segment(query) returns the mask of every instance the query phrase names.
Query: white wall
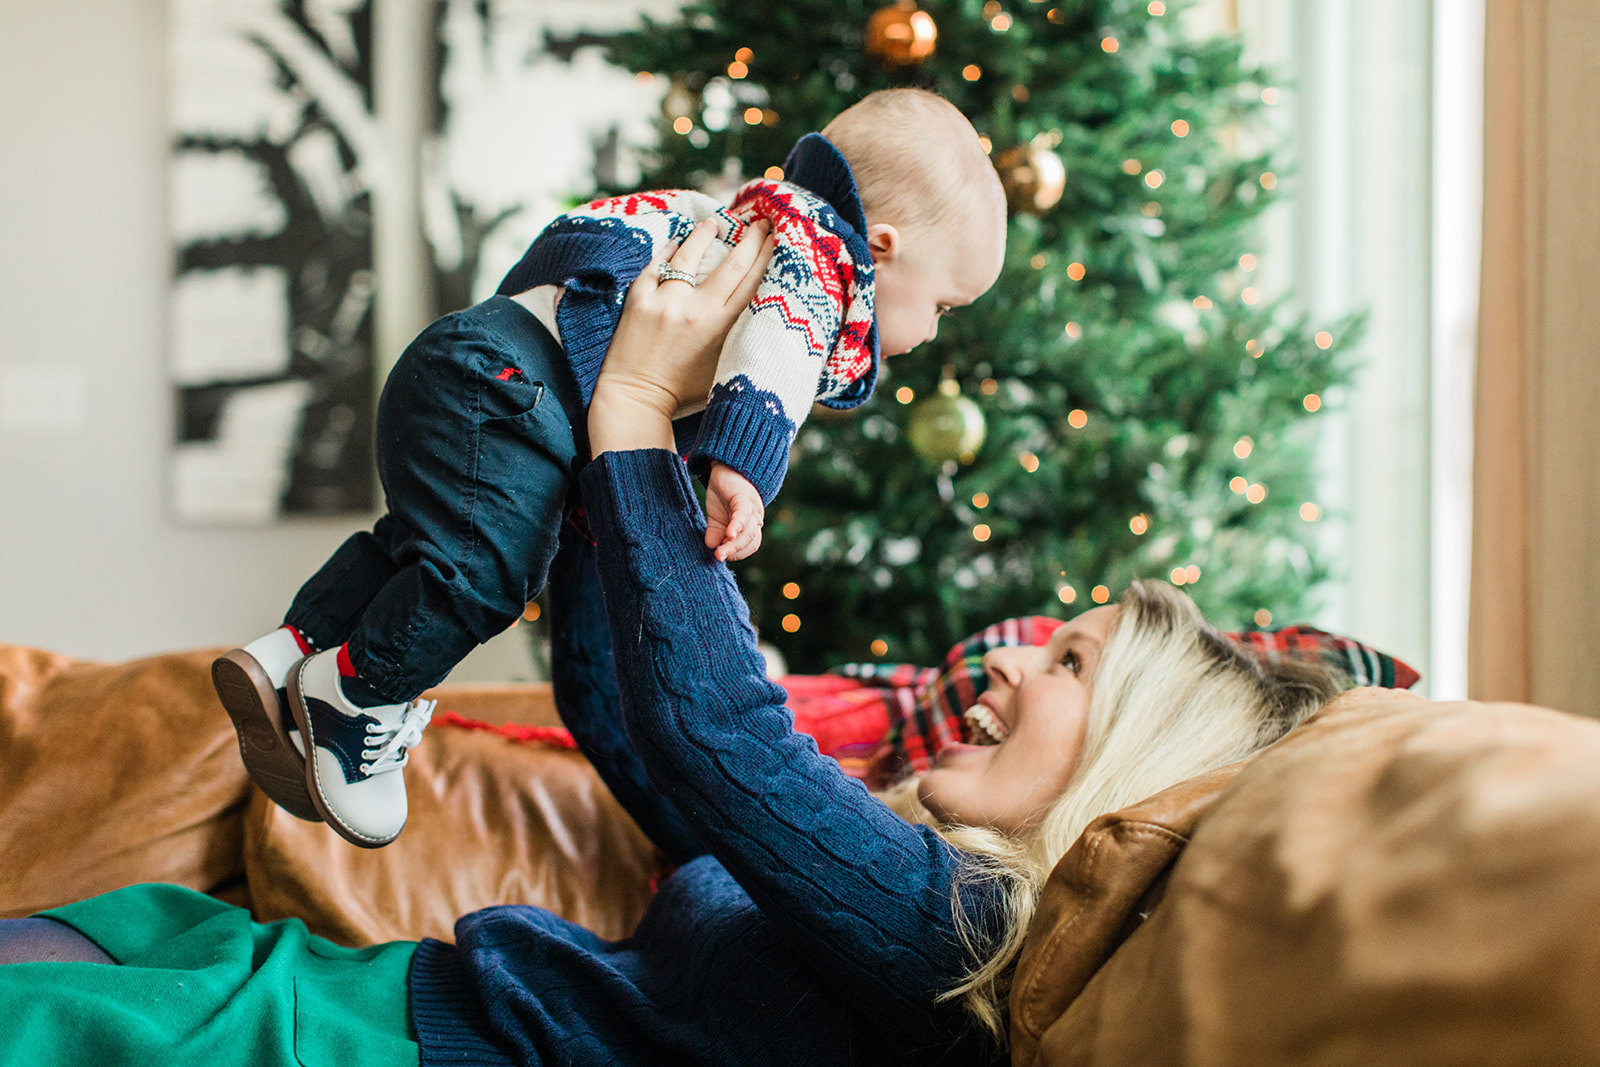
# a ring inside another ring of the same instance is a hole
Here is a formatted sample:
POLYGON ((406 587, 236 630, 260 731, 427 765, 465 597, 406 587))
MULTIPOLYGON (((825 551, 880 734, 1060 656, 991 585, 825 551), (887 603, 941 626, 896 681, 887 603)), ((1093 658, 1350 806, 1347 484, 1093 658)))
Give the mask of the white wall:
MULTIPOLYGON (((0 283, 0 640, 113 660, 165 650, 216 646, 248 640, 277 623, 295 589, 359 523, 351 520, 292 521, 255 529, 203 529, 176 525, 166 510, 165 474, 174 408, 165 373, 164 312, 170 267, 165 205, 167 165, 166 4, 163 0, 0 0, 0 283)), ((515 629, 473 655, 452 678, 510 680, 531 677, 534 666, 515 629)))

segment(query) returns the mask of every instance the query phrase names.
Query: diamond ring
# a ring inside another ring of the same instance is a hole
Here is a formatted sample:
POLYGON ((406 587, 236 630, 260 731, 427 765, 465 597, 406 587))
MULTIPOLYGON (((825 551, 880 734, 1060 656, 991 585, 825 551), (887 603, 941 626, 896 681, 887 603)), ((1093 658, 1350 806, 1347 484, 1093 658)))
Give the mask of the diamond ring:
POLYGON ((662 263, 658 268, 658 275, 661 282, 674 281, 682 281, 687 283, 692 287, 697 286, 698 282, 694 274, 674 267, 667 263, 662 263))

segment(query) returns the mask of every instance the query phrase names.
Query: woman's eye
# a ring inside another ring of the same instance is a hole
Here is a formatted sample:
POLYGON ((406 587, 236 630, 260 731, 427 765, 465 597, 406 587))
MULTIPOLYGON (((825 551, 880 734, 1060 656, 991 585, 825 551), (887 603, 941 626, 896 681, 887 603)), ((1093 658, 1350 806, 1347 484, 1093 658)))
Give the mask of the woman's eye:
POLYGON ((1081 672, 1081 660, 1078 654, 1074 651, 1070 649, 1065 652, 1060 661, 1062 665, 1075 673, 1081 672))

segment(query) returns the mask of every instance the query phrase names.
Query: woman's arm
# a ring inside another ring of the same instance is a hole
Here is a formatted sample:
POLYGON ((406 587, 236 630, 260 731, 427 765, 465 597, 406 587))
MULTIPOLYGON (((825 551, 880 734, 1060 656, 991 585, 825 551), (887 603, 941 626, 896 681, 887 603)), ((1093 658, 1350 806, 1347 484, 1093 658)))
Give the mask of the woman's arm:
MULTIPOLYGON (((782 688, 768 681, 743 599, 728 572, 700 542, 701 517, 692 482, 671 446, 670 421, 679 385, 708 347, 696 341, 706 323, 694 324, 694 305, 718 296, 669 283, 654 288, 663 305, 635 318, 639 333, 618 333, 590 410, 590 440, 596 456, 580 477, 586 512, 597 542, 622 704, 632 742, 653 783, 770 919, 790 929, 797 950, 885 1010, 894 1001, 922 1004, 965 972, 970 958, 953 935, 952 892, 962 865, 958 854, 929 830, 905 824, 793 729, 782 688)), ((965 906, 984 911, 989 889, 980 885, 967 890, 965 906)))
MULTIPOLYGON (((599 585, 596 547, 584 532, 566 523, 546 586, 550 613, 552 688, 559 715, 614 796, 671 863, 679 865, 707 851, 671 802, 653 788, 625 730, 619 704, 611 637, 599 585)), ((654 269, 645 270, 630 289, 626 309, 612 342, 623 353, 644 345, 661 347, 665 357, 646 366, 642 384, 609 374, 590 412, 609 445, 619 432, 648 446, 673 448, 671 423, 664 429, 655 422, 664 393, 693 391, 701 365, 715 366, 715 346, 750 295, 737 283, 746 275, 758 280, 771 253, 763 245, 764 232, 752 231, 751 239, 716 284, 733 287, 708 301, 714 290, 693 294, 694 315, 684 312, 682 299, 688 292, 656 292, 662 285, 654 269), (642 398, 647 406, 644 418, 608 419, 642 398), (672 374, 668 379, 648 376, 663 366, 672 374)), ((683 259, 697 263, 716 233, 712 225, 702 224, 679 252, 683 259)))
MULTIPOLYGON (((550 676, 557 712, 606 786, 670 862, 683 865, 706 850, 671 802, 654 790, 628 736, 618 704, 618 688, 594 542, 572 523, 566 523, 546 587, 550 611, 550 676)), ((673 448, 674 423, 658 423, 667 395, 698 389, 703 366, 715 366, 715 351, 771 258, 762 233, 752 229, 751 241, 737 252, 730 267, 706 293, 693 293, 679 282, 662 289, 661 277, 649 266, 630 287, 626 306, 612 343, 622 353, 646 346, 661 350, 662 358, 644 364, 637 380, 608 373, 589 413, 609 447, 619 438, 641 446, 673 448), (607 414, 624 413, 643 399, 646 418, 606 419, 607 414), (685 295, 693 311, 685 310, 685 295)), ((678 252, 678 258, 696 265, 716 235, 713 224, 701 224, 678 252)))
MULTIPOLYGON (((701 544, 694 486, 678 456, 664 449, 601 453, 579 476, 588 516, 596 537, 622 703, 629 736, 654 788, 671 800, 698 838, 744 888, 768 918, 789 930, 795 951, 879 1009, 926 1007, 931 996, 954 985, 972 960, 955 937, 951 895, 961 872, 961 857, 930 829, 907 825, 794 729, 783 689, 767 679, 746 609, 729 571, 701 544)), ((991 887, 974 883, 964 892, 963 909, 981 915, 990 908, 991 887)))
POLYGON ((611 638, 599 581, 597 547, 570 522, 562 530, 560 548, 552 565, 546 589, 550 623, 552 688, 557 710, 579 746, 611 792, 672 865, 680 865, 707 851, 672 803, 650 786, 644 767, 627 736, 620 709, 611 638))

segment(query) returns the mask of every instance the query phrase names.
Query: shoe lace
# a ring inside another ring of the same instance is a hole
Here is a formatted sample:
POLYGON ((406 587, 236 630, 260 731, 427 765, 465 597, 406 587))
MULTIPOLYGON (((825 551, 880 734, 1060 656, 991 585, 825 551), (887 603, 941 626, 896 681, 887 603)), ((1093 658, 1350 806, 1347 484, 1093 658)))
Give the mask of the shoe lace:
POLYGON ((408 749, 419 743, 430 720, 437 701, 417 699, 409 704, 399 720, 388 726, 372 723, 367 724, 366 731, 371 747, 362 750, 363 759, 369 761, 361 763, 361 771, 368 775, 397 769, 405 765, 408 759, 408 749))

